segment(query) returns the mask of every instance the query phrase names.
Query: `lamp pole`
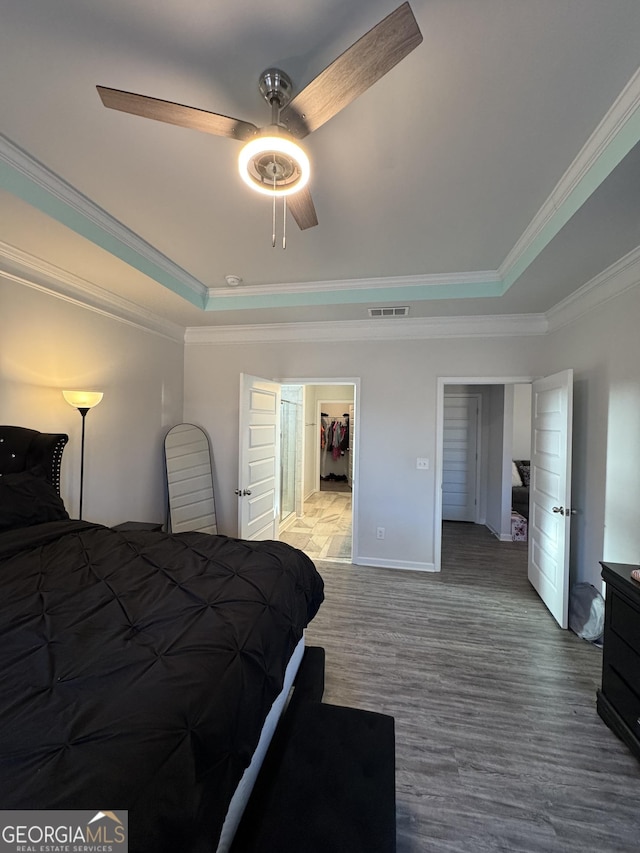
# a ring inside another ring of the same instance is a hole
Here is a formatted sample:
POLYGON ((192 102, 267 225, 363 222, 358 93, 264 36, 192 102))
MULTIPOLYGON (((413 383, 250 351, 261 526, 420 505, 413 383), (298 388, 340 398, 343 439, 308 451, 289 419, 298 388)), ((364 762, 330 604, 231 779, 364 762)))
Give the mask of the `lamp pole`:
POLYGON ((85 438, 85 420, 87 412, 92 408, 99 404, 103 397, 104 392, 63 390, 62 394, 67 403, 78 410, 82 418, 81 448, 80 484, 79 507, 79 520, 82 520, 83 512, 83 494, 84 472, 85 438))
POLYGON ((79 520, 82 520, 83 506, 83 491, 84 469, 85 437, 85 421, 86 415, 89 410, 89 407, 78 407, 78 410, 82 418, 81 449, 80 485, 79 508, 79 520))

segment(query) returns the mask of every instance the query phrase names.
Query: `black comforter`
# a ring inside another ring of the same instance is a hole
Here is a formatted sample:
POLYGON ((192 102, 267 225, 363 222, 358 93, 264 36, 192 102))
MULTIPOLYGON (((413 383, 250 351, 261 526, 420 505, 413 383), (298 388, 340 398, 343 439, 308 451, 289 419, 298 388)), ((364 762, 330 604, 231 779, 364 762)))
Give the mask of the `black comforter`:
POLYGON ((215 850, 228 802, 255 748, 265 717, 282 686, 285 667, 308 621, 313 618, 323 598, 322 581, 310 560, 302 553, 278 541, 250 542, 203 534, 124 533, 84 522, 58 521, 0 534, 0 809, 129 809, 130 851, 150 853, 215 850))

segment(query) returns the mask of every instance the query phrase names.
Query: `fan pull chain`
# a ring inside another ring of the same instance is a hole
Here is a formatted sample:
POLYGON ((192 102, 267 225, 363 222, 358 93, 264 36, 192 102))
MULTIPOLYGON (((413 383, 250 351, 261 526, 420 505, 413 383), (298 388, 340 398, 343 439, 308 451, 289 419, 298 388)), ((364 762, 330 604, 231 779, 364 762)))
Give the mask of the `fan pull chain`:
POLYGON ((282 249, 286 251, 286 232, 287 210, 287 201, 286 196, 283 196, 283 232, 282 249))
MULTIPOLYGON (((276 248, 276 199, 277 181, 276 177, 277 171, 277 165, 274 159, 273 168, 273 188, 272 211, 272 248, 276 248)), ((286 222, 287 208, 286 195, 283 199, 283 226, 282 249, 286 250, 286 222)))
POLYGON ((276 248, 276 197, 275 193, 276 189, 276 164, 274 159, 273 170, 273 195, 272 218, 272 248, 276 248))
MULTIPOLYGON (((274 193, 272 204, 272 248, 276 248, 276 197, 274 193)), ((286 195, 283 198, 283 226, 282 249, 286 251, 286 235, 287 213, 287 206, 286 195)))

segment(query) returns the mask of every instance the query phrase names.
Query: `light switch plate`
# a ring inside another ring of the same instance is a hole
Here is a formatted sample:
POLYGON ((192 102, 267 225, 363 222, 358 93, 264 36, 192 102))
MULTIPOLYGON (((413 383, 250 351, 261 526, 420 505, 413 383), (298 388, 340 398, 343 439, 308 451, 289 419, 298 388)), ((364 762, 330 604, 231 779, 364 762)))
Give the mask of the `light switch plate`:
POLYGON ((429 459, 425 457, 418 457, 417 459, 416 468, 419 470, 425 470, 429 469, 429 459))

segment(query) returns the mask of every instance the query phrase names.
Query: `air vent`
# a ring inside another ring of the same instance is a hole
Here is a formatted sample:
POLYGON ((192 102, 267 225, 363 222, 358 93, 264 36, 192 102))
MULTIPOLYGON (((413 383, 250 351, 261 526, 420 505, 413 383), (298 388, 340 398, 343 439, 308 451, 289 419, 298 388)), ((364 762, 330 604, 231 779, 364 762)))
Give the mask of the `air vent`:
POLYGON ((368 308, 369 317, 376 318, 405 317, 409 315, 409 306, 382 307, 368 308))

